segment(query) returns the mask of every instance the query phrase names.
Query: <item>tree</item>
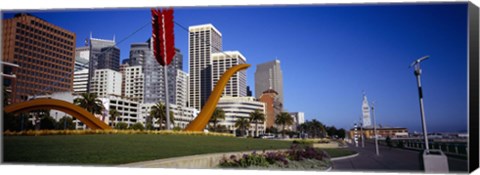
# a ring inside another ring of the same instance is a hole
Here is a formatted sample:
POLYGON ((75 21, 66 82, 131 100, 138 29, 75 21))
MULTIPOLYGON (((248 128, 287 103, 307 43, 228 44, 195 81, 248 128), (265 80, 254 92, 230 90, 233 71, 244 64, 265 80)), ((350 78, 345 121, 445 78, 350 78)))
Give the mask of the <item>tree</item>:
POLYGON ((145 128, 143 125, 144 124, 139 123, 135 123, 135 124, 130 126, 128 129, 139 130, 143 131, 145 128))
POLYGON ((285 112, 281 112, 281 113, 277 115, 275 120, 275 124, 280 125, 282 125, 282 136, 284 139, 285 133, 285 129, 286 125, 292 125, 293 123, 293 119, 289 113, 285 112))
POLYGON ((238 118, 237 119, 235 123, 235 127, 240 129, 241 133, 243 133, 244 136, 246 134, 245 131, 248 127, 249 126, 249 122, 248 119, 240 117, 238 118))
POLYGON ((104 108, 102 101, 97 98, 97 94, 93 93, 83 93, 82 92, 81 97, 74 99, 74 104, 75 104, 85 109, 93 115, 96 114, 102 114, 102 111, 104 108))
POLYGON ((225 112, 220 108, 216 108, 213 113, 211 117, 209 122, 213 123, 213 131, 217 131, 218 130, 217 125, 220 120, 225 120, 225 112))
POLYGON ((344 130, 343 128, 339 130, 338 133, 338 137, 341 138, 345 138, 346 133, 345 128, 344 130))
POLYGON ((116 109, 111 109, 109 112, 110 117, 109 118, 110 122, 111 120, 111 124, 112 128, 115 124, 115 122, 114 122, 117 118, 118 116, 119 118, 120 114, 116 109))
POLYGON ((264 122, 265 120, 265 115, 261 112, 259 110, 255 110, 255 111, 250 113, 249 116, 250 116, 249 118, 250 122, 254 122, 255 124, 255 135, 253 136, 257 137, 258 129, 258 122, 264 122))
POLYGON ((124 122, 119 122, 119 124, 118 122, 114 128, 117 129, 123 130, 128 128, 128 124, 124 122))
MULTIPOLYGON (((150 115, 154 118, 158 119, 159 128, 162 129, 162 123, 166 122, 166 109, 165 105, 161 102, 160 101, 154 105, 151 109, 150 111, 150 115)), ((171 124, 174 124, 174 115, 173 111, 170 110, 170 118, 171 124)))
POLYGON ((46 130, 44 129, 51 130, 52 130, 56 128, 57 124, 57 123, 54 118, 48 115, 43 115, 40 120, 40 128, 46 130))
POLYGON ((61 118, 57 124, 57 127, 55 128, 60 129, 71 130, 75 129, 75 124, 73 123, 73 119, 69 117, 64 116, 64 117, 61 118))

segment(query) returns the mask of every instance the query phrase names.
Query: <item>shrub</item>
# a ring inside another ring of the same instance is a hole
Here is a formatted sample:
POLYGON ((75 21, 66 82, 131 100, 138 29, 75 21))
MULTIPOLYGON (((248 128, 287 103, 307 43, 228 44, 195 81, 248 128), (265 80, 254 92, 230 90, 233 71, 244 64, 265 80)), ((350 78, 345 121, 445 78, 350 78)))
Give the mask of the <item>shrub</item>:
POLYGON ((124 122, 120 122, 116 124, 114 128, 117 129, 123 130, 128 128, 128 124, 124 122))
POLYGON ((309 147, 307 147, 304 149, 296 145, 292 146, 288 151, 269 152, 262 154, 258 154, 255 152, 249 155, 245 154, 239 159, 234 155, 233 155, 228 159, 224 157, 221 161, 220 164, 221 167, 231 167, 254 168, 283 168, 306 169, 324 169, 328 168, 331 164, 328 154, 326 152, 309 147))
POLYGON ((142 131, 146 128, 142 125, 144 124, 139 123, 135 123, 135 124, 129 127, 128 129, 138 130, 142 131))

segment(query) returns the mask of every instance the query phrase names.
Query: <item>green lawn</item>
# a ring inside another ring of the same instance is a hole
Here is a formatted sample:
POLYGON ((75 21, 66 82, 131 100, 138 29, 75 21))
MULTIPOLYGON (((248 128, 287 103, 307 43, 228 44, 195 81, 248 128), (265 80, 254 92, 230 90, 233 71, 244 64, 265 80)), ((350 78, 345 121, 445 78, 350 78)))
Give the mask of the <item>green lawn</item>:
POLYGON ((280 141, 261 139, 251 139, 215 136, 164 135, 134 134, 130 135, 122 134, 113 134, 111 135, 65 135, 43 136, 4 136, 4 162, 9 163, 33 163, 66 164, 101 165, 112 165, 173 157, 211 153, 244 151, 248 150, 281 149, 290 148, 291 142, 280 141))
POLYGON ((324 150, 329 154, 331 158, 340 157, 351 155, 352 155, 358 152, 356 152, 352 150, 350 150, 346 148, 326 148, 321 150, 324 150))

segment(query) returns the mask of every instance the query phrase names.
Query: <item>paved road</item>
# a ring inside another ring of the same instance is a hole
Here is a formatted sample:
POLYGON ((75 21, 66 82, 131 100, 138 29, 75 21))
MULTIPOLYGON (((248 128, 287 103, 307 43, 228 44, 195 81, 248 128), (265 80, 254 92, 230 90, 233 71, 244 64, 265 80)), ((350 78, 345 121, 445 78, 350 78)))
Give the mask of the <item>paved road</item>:
MULTIPOLYGON (((380 155, 376 156, 374 144, 370 143, 365 143, 365 148, 362 148, 360 143, 358 148, 353 145, 349 145, 349 148, 356 151, 360 154, 356 157, 348 159, 333 161, 333 171, 364 171, 387 172, 423 172, 423 160, 420 152, 395 148, 391 148, 384 146, 379 146, 379 151, 380 155)), ((467 160, 464 160, 452 158, 448 158, 450 172, 454 172, 467 173, 467 160)))

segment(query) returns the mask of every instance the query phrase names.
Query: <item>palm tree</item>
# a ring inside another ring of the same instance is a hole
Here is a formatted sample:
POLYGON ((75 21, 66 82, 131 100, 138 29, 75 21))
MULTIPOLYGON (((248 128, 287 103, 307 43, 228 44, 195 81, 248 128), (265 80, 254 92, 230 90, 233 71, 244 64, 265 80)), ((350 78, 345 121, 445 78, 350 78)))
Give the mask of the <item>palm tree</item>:
POLYGON ((284 139, 285 131, 285 126, 288 125, 292 125, 293 123, 293 119, 289 113, 285 112, 282 112, 276 116, 275 124, 282 125, 282 136, 284 139))
POLYGON ((250 116, 249 118, 250 122, 255 122, 255 137, 257 137, 258 131, 258 122, 264 122, 265 120, 265 115, 261 112, 259 110, 255 110, 255 111, 250 113, 249 116, 250 116))
POLYGON ((74 104, 75 104, 85 109, 93 115, 96 114, 101 114, 104 107, 101 100, 97 99, 97 94, 93 93, 83 93, 82 92, 81 97, 74 99, 74 104))
POLYGON ((213 124, 213 131, 217 131, 217 125, 220 119, 221 120, 225 120, 225 112, 220 108, 216 108, 211 117, 209 122, 212 122, 213 124))
POLYGON ((249 123, 248 119, 244 118, 239 118, 241 117, 237 118, 237 119, 235 123, 235 127, 240 129, 242 133, 245 133, 246 128, 248 127, 249 123))
MULTIPOLYGON (((150 111, 150 115, 154 118, 158 119, 159 128, 162 129, 162 123, 165 122, 166 124, 166 109, 165 105, 161 102, 160 101, 154 105, 151 109, 150 111)), ((170 110, 170 118, 171 124, 174 124, 174 115, 173 111, 170 110)))
POLYGON ((111 125, 113 128, 115 123, 113 122, 117 119, 116 118, 120 116, 120 113, 115 109, 111 109, 109 112, 110 117, 109 118, 110 122, 111 120, 111 125))

